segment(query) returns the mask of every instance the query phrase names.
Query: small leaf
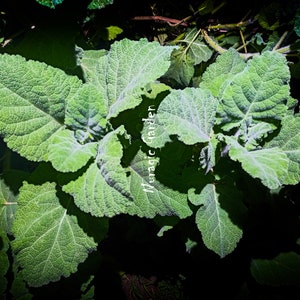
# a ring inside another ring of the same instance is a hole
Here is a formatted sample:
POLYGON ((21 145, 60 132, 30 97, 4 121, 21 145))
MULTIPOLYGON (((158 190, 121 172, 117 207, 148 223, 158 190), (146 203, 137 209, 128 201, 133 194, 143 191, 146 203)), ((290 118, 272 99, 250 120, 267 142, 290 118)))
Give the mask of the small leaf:
POLYGON ((34 61, 26 61, 22 56, 2 54, 0 57, 0 131, 8 145, 8 147, 30 160, 39 161, 43 160, 48 161, 47 150, 52 136, 56 131, 62 127, 65 110, 65 104, 69 99, 73 97, 76 91, 82 84, 80 80, 74 76, 68 76, 61 70, 46 65, 46 64, 34 61))
POLYGON ((79 143, 74 136, 74 132, 70 130, 65 129, 57 132, 52 136, 51 144, 49 146, 49 159, 55 169, 61 172, 74 172, 85 166, 88 161, 91 157, 95 157, 97 152, 97 143, 88 143, 83 145, 79 143))
POLYGON ((253 259, 250 267, 251 273, 258 283, 265 285, 276 286, 290 286, 288 285, 300 286, 300 256, 292 251, 287 253, 282 253, 270 260, 264 259, 253 259))
POLYGON ((113 0, 92 0, 88 6, 88 9, 101 9, 108 5, 113 3, 113 0))
MULTIPOLYGON (((206 247, 212 250, 222 258, 231 253, 235 248, 242 236, 242 230, 237 225, 232 222, 228 212, 221 207, 220 202, 221 194, 216 190, 216 186, 213 184, 208 184, 201 190, 200 194, 195 194, 194 189, 190 189, 188 193, 189 200, 195 205, 200 206, 196 214, 196 223, 201 233, 203 241, 206 247)), ((233 195, 229 196, 233 198, 233 195)))
POLYGON ((11 227, 13 223, 14 219, 15 212, 17 205, 17 197, 11 192, 9 188, 1 178, 0 183, 0 230, 2 230, 7 234, 11 234, 11 227))
POLYGON ((249 151, 238 143, 233 137, 225 136, 226 143, 230 146, 229 154, 230 158, 241 163, 243 169, 254 178, 259 178, 265 186, 271 189, 276 189, 280 187, 282 178, 285 178, 288 168, 288 159, 284 151, 277 147, 266 149, 257 150, 249 151))
MULTIPOLYGON (((50 282, 59 280, 61 276, 68 277, 77 270, 77 265, 82 262, 87 258, 88 252, 94 250, 97 246, 93 239, 86 234, 78 224, 76 217, 69 215, 67 209, 61 205, 56 195, 55 183, 46 183, 39 186, 24 183, 19 195, 18 208, 12 230, 16 239, 12 243, 12 247, 17 256, 18 261, 23 269, 22 272, 23 277, 30 286, 36 287, 44 285, 50 282)), ((68 202, 65 207, 69 207, 68 202)))

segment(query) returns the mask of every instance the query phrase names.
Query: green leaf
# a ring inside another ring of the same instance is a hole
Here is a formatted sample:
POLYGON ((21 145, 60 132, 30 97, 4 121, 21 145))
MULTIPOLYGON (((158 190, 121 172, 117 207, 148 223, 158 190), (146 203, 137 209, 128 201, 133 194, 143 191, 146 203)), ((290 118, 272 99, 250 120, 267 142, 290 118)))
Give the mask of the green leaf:
POLYGON ((101 217, 105 216, 110 217, 123 213, 126 213, 128 206, 132 205, 133 202, 113 187, 110 186, 104 178, 96 162, 95 162, 89 166, 89 167, 85 173, 77 179, 63 186, 63 190, 73 196, 76 204, 82 211, 92 214, 94 216, 101 217))
POLYGON ((55 169, 61 172, 74 172, 85 166, 88 161, 91 157, 95 157, 97 152, 97 143, 79 144, 74 135, 74 132, 70 130, 65 129, 57 132, 52 136, 51 143, 48 148, 49 152, 49 159, 55 169))
POLYGON ((44 285, 50 282, 59 280, 61 276, 67 277, 77 270, 77 265, 82 262, 87 258, 88 252, 94 250, 97 246, 93 239, 86 234, 78 224, 77 218, 73 215, 69 215, 67 209, 70 203, 65 203, 66 209, 61 205, 59 200, 56 195, 55 183, 48 183, 38 186, 32 185, 25 182, 20 191, 17 210, 12 230, 16 239, 12 243, 13 251, 16 253, 18 261, 23 269, 22 272, 23 277, 30 286, 36 287, 44 285))
POLYGON ((130 172, 130 185, 131 193, 134 198, 134 205, 127 208, 127 213, 141 217, 153 218, 156 215, 169 216, 173 215, 181 218, 185 218, 193 214, 187 202, 186 195, 172 189, 160 183, 155 177, 155 168, 158 160, 155 156, 155 152, 149 150, 147 154, 139 151, 131 163, 129 168, 130 172))
POLYGON ((251 273, 257 282, 264 285, 279 286, 294 285, 300 287, 300 256, 293 252, 288 252, 286 253, 282 253, 270 260, 264 259, 253 259, 250 267, 251 273))
POLYGON ((105 136, 107 123, 106 118, 108 111, 102 95, 94 85, 88 84, 84 84, 81 89, 79 89, 75 96, 66 104, 66 109, 65 124, 70 128, 76 132, 76 137, 80 143, 84 143, 90 140, 103 137, 104 134, 105 136))
POLYGON ((85 76, 89 82, 95 85, 103 96, 109 108, 108 118, 115 117, 122 111, 136 107, 142 100, 141 95, 145 93, 143 89, 147 84, 153 82, 164 74, 168 69, 170 65, 170 57, 171 53, 175 47, 167 46, 162 46, 157 42, 148 42, 145 38, 138 41, 132 41, 128 39, 124 39, 114 43, 106 56, 99 54, 97 60, 97 54, 89 52, 87 57, 82 59, 82 64, 83 70, 87 72, 85 76))
MULTIPOLYGON (((156 117, 157 123, 151 124, 150 120, 145 122, 144 132, 149 132, 151 126, 155 129, 158 125, 162 127, 165 132, 167 132, 169 136, 173 135, 177 135, 179 140, 188 145, 207 142, 210 140, 210 136, 215 119, 218 102, 211 94, 209 90, 191 88, 187 88, 183 90, 172 90, 170 94, 162 101, 158 109, 156 117)), ((159 139, 159 137, 155 134, 154 138, 159 139)), ((151 141, 148 146, 153 146, 151 141)), ((167 142, 168 140, 163 141, 167 142)))
POLYGON ((286 60, 284 56, 276 52, 265 51, 262 55, 255 57, 249 61, 246 68, 241 72, 235 76, 230 85, 227 85, 222 95, 221 107, 224 114, 221 121, 225 130, 229 130, 235 127, 239 127, 243 123, 248 123, 252 122, 256 123, 263 120, 280 120, 286 114, 287 110, 286 104, 289 97, 289 84, 290 75, 286 60))
POLYGON ((212 93, 214 97, 222 98, 222 95, 225 88, 231 82, 235 75, 241 72, 245 68, 246 64, 237 51, 233 49, 229 49, 229 50, 218 56, 215 62, 209 65, 202 77, 202 82, 200 83, 200 87, 209 89, 212 93))
POLYGON ((288 159, 288 171, 285 177, 281 179, 282 184, 293 185, 300 183, 300 117, 298 114, 296 117, 290 116, 285 117, 282 121, 282 126, 280 131, 278 135, 270 142, 265 145, 264 148, 269 149, 276 148, 280 148, 286 155, 288 159))
POLYGON ((277 189, 282 185, 281 180, 286 176, 288 168, 288 160, 287 156, 284 151, 277 147, 275 147, 268 149, 264 149, 249 151, 238 143, 234 137, 224 136, 226 143, 230 146, 229 155, 232 160, 237 161, 241 163, 243 169, 254 178, 259 178, 264 185, 270 189, 277 189))
POLYGON ((113 0, 92 0, 88 6, 88 9, 101 9, 108 5, 113 3, 113 0))
POLYGON ((125 135, 126 133, 123 125, 114 131, 107 134, 100 143, 99 147, 96 161, 100 171, 106 182, 112 187, 121 193, 121 194, 130 199, 132 199, 130 192, 130 188, 125 169, 121 165, 121 159, 123 155, 123 148, 118 138, 118 135, 125 135))
MULTIPOLYGON (((238 200, 235 194, 237 194, 236 189, 231 189, 227 195, 219 192, 214 184, 208 184, 201 190, 200 194, 196 194, 194 189, 189 189, 188 194, 189 200, 195 205, 200 207, 196 214, 196 223, 201 233, 203 241, 207 248, 212 250, 222 258, 231 253, 236 247, 242 236, 242 230, 235 224, 231 220, 232 216, 229 215, 227 211, 222 208, 220 198, 226 196, 228 201, 232 202, 231 199, 238 200)), ((233 207, 240 204, 231 203, 233 207)))
POLYGON ((60 4, 65 0, 36 0, 39 4, 50 7, 51 8, 55 8, 55 6, 60 4))
POLYGON ((9 188, 1 178, 0 183, 0 230, 4 230, 3 231, 8 234, 11 234, 11 227, 14 220, 14 216, 17 205, 17 197, 11 192, 9 188))
POLYGON ((7 251, 9 247, 9 241, 7 237, 6 233, 2 228, 0 225, 0 267, 1 265, 0 272, 0 298, 6 299, 5 294, 8 282, 5 276, 9 269, 9 261, 7 253, 7 251))
POLYGON ((20 56, 4 54, 0 56, 0 132, 4 137, 5 141, 11 149, 30 160, 39 161, 43 160, 48 161, 47 150, 52 136, 62 125, 64 116, 65 104, 75 93, 82 83, 76 76, 68 76, 62 71, 42 63, 31 60, 27 61, 20 56))

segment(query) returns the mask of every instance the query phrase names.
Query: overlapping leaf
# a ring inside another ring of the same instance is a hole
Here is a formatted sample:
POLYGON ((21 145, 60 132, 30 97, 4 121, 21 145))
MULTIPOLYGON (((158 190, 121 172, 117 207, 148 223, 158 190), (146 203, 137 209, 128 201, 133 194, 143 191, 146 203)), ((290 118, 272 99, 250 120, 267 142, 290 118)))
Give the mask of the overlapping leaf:
POLYGON ((0 183, 0 231, 2 230, 7 234, 11 234, 11 227, 14 220, 14 216, 17 205, 17 197, 11 192, 9 188, 1 178, 0 183))
POLYGON ((264 120, 280 119, 285 116, 287 109, 286 104, 289 98, 289 85, 290 73, 284 56, 276 52, 265 51, 262 55, 255 57, 247 63, 247 67, 241 72, 234 76, 230 84, 226 86, 222 95, 221 107, 223 115, 221 122, 226 124, 222 127, 227 130, 237 127, 244 123, 254 122, 255 123, 264 120))
POLYGON ((46 284, 51 281, 57 281, 62 276, 68 277, 69 275, 77 270, 77 265, 86 259, 89 251, 95 249, 96 244, 92 238, 88 236, 78 224, 77 218, 68 214, 68 202, 65 209, 61 204, 56 195, 55 183, 46 183, 40 186, 37 186, 25 183, 20 190, 18 208, 12 230, 15 237, 13 244, 12 242, 13 249, 17 256, 18 261, 23 269, 21 273, 30 286, 40 286, 46 284))
POLYGON ((10 148, 28 159, 38 161, 47 160, 47 149, 52 135, 62 126, 66 101, 73 97, 77 90, 82 84, 80 80, 74 76, 68 76, 61 70, 46 65, 46 64, 34 61, 27 61, 20 56, 4 54, 0 56, 0 132, 10 148))
POLYGON ((56 170, 63 172, 75 172, 86 164, 90 158, 95 157, 97 152, 97 144, 95 141, 94 143, 80 144, 75 137, 74 132, 70 130, 65 129, 57 132, 52 136, 51 143, 48 148, 49 154, 49 159, 56 170))
POLYGON ((149 146, 154 147, 165 144, 169 140, 169 136, 173 135, 177 135, 178 139, 189 145, 209 141, 212 128, 214 124, 216 111, 217 111, 218 102, 211 94, 209 90, 191 88, 187 88, 183 90, 174 90, 163 100, 158 109, 153 122, 148 121, 144 123, 143 136, 145 141, 149 146), (153 135, 155 138, 151 139, 147 136, 152 129, 154 131, 153 135))
MULTIPOLYGON (((220 193, 216 190, 216 186, 213 184, 208 184, 201 190, 200 194, 196 194, 193 189, 189 190, 189 200, 195 205, 200 206, 196 214, 196 223, 201 233, 203 241, 207 248, 211 249, 221 257, 224 257, 234 250, 242 236, 242 230, 235 224, 231 221, 231 217, 226 210, 223 209, 220 204, 220 193)), ((230 199, 238 200, 237 194, 237 190, 231 190, 232 194, 224 195, 230 199)), ((231 204, 238 206, 238 201, 236 204, 232 203, 231 204)))
POLYGON ((87 71, 86 77, 88 81, 96 86, 104 97, 109 108, 108 118, 115 117, 122 111, 133 108, 139 104, 142 100, 141 96, 143 93, 142 88, 147 84, 154 81, 165 73, 168 69, 170 65, 170 55, 174 48, 170 46, 162 47, 156 42, 148 42, 145 38, 138 41, 133 41, 126 39, 114 43, 106 56, 100 56, 98 61, 96 58, 97 54, 90 52, 87 53, 87 57, 83 57, 82 62, 83 71, 87 71), (96 62, 91 68, 91 61, 96 62))
POLYGON ((288 171, 285 177, 281 179, 282 184, 290 184, 294 185, 300 183, 300 130, 299 132, 300 124, 300 116, 299 115, 295 116, 288 116, 282 120, 282 126, 279 134, 270 142, 266 144, 264 148, 269 149, 276 148, 280 148, 286 155, 288 159, 288 171))
POLYGON ((288 164, 289 162, 287 156, 284 151, 277 147, 266 149, 262 149, 250 151, 243 147, 238 143, 234 137, 225 137, 226 142, 230 147, 229 154, 230 158, 241 163, 243 169, 253 177, 261 180, 264 185, 271 189, 275 189, 281 186, 281 181, 286 177, 288 169, 288 164))

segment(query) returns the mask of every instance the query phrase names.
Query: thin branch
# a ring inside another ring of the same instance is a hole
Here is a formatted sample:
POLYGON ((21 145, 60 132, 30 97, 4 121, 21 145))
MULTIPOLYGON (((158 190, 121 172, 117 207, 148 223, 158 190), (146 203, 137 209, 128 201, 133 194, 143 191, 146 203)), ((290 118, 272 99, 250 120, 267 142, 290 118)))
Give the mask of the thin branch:
POLYGON ((154 16, 136 16, 132 18, 132 20, 137 21, 159 21, 167 23, 171 26, 180 26, 178 25, 184 26, 188 26, 188 24, 186 21, 187 18, 180 20, 166 17, 162 16, 158 16, 156 15, 154 16))

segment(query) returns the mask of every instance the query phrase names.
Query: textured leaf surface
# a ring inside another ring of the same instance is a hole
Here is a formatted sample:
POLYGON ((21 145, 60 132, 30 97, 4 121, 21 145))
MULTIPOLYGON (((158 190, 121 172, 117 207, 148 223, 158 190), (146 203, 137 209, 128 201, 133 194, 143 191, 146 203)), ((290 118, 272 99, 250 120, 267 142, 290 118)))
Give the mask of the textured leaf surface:
POLYGON ((189 145, 209 141, 212 128, 214 124, 218 102, 211 94, 209 90, 191 88, 187 88, 183 90, 174 90, 163 100, 158 109, 155 118, 153 118, 153 123, 150 119, 144 123, 143 136, 146 143, 150 146, 154 147, 158 144, 162 144, 166 143, 171 135, 177 135, 179 140, 189 145), (152 129, 153 133, 153 140, 148 136, 152 129))
POLYGON ((43 63, 32 61, 26 61, 21 56, 4 54, 0 56, 0 131, 4 138, 10 148, 30 160, 34 160, 39 161, 48 159, 47 154, 47 149, 52 136, 62 125, 64 116, 65 102, 72 98, 77 89, 82 85, 81 81, 76 77, 72 76, 68 76, 61 70, 48 66, 43 63))
POLYGON ((269 143, 265 145, 265 148, 269 148, 278 147, 286 154, 289 160, 288 170, 286 178, 282 178, 282 184, 289 184, 293 185, 300 182, 300 116, 298 115, 297 117, 291 116, 286 117, 282 121, 282 125, 280 133, 269 143))
POLYGON ((232 160, 238 161, 242 164, 242 168, 254 178, 259 178, 265 186, 266 186, 270 189, 275 189, 281 186, 281 180, 286 176, 288 168, 288 159, 286 154, 278 147, 274 148, 249 151, 245 148, 240 145, 234 138, 230 137, 225 137, 226 141, 230 146, 229 155, 232 160))
POLYGON ((107 123, 106 119, 107 112, 107 108, 102 95, 99 92, 95 86, 90 84, 85 84, 76 94, 66 105, 66 109, 65 124, 70 128, 76 132, 76 136, 79 141, 83 143, 89 140, 92 140, 105 134, 105 130, 107 123))
POLYGON ((230 85, 227 85, 222 96, 221 106, 225 115, 222 122, 230 124, 224 128, 229 129, 240 126, 243 122, 247 123, 260 121, 266 119, 280 119, 286 114, 287 110, 286 102, 289 98, 289 83, 290 76, 288 67, 284 56, 275 52, 265 52, 261 55, 256 57, 249 61, 246 68, 241 72, 235 76, 230 85))
POLYGON ((244 69, 246 65, 244 61, 236 51, 231 49, 218 56, 215 62, 209 65, 209 66, 206 70, 203 75, 202 80, 200 87, 209 89, 215 97, 221 98, 224 88, 229 84, 236 74, 240 73, 244 69))
POLYGON ((207 248, 211 249, 221 257, 224 257, 233 251, 242 236, 242 230, 237 225, 232 222, 228 212, 223 209, 220 204, 220 196, 214 184, 208 184, 201 190, 200 194, 195 194, 193 189, 189 190, 188 196, 190 201, 195 205, 200 206, 196 214, 196 223, 201 233, 203 241, 207 248))
POLYGON ((52 137, 51 143, 48 148, 49 152, 49 159, 55 169, 61 172, 74 172, 78 170, 85 165, 91 157, 95 157, 97 152, 97 143, 79 144, 74 135, 74 132, 70 130, 65 129, 55 133, 52 137))
POLYGON ((88 6, 89 9, 100 9, 105 7, 105 6, 113 3, 113 0, 92 0, 88 6))
POLYGON ((56 195, 55 184, 50 183, 46 183, 40 186, 24 183, 19 195, 18 208, 12 230, 16 239, 12 243, 13 249, 17 256, 18 261, 23 268, 22 273, 24 278, 30 286, 40 286, 46 284, 51 281, 57 281, 62 276, 68 277, 69 275, 77 270, 77 265, 82 262, 87 258, 88 252, 95 249, 96 244, 92 238, 88 236, 79 226, 75 216, 68 215, 67 209, 61 205, 56 195))
POLYGON ((11 227, 14 220, 14 216, 17 205, 17 197, 10 191, 9 187, 5 184, 3 180, 0 180, 0 232, 2 229, 5 233, 10 234, 11 232, 11 227))
POLYGON ((9 241, 4 230, 3 230, 1 226, 0 227, 0 274, 0 297, 3 297, 4 300, 4 298, 3 294, 5 293, 7 286, 8 281, 7 280, 5 276, 9 269, 9 261, 7 253, 7 251, 9 247, 9 241))
POLYGON ((94 216, 101 217, 105 216, 110 217, 123 213, 126 213, 129 206, 132 205, 132 201, 118 191, 113 187, 108 184, 101 173, 99 168, 96 163, 91 164, 85 173, 80 177, 76 180, 69 183, 62 187, 64 191, 70 194, 74 197, 75 203, 80 209, 93 215, 94 216))
POLYGON ((293 285, 300 286, 300 256, 292 251, 287 253, 282 253, 277 256, 272 260, 262 259, 253 259, 250 267, 251 273, 258 283, 265 285, 278 286, 289 285, 293 285))
POLYGON ((142 217, 154 218, 153 217, 158 214, 163 216, 168 215, 173 215, 184 218, 193 214, 188 205, 186 195, 171 189, 165 186, 155 179, 155 167, 158 162, 156 156, 150 156, 140 151, 139 151, 131 163, 129 169, 131 174, 130 179, 130 183, 131 193, 134 197, 134 206, 129 207, 127 211, 130 214, 142 217))
POLYGON ((109 113, 108 118, 115 117, 122 111, 133 108, 139 104, 142 100, 141 96, 143 92, 142 88, 163 75, 168 69, 170 65, 170 55, 174 48, 170 46, 161 47, 158 42, 148 42, 145 38, 138 41, 132 41, 128 39, 124 39, 114 43, 107 55, 96 58, 97 54, 93 52, 88 53, 87 57, 82 59, 82 64, 83 70, 87 72, 86 76, 89 82, 95 85, 104 97, 109 107, 109 113), (94 64, 91 66, 91 61, 94 64))
POLYGON ((42 5, 47 6, 51 8, 55 8, 56 5, 60 4, 65 0, 35 0, 42 5))

